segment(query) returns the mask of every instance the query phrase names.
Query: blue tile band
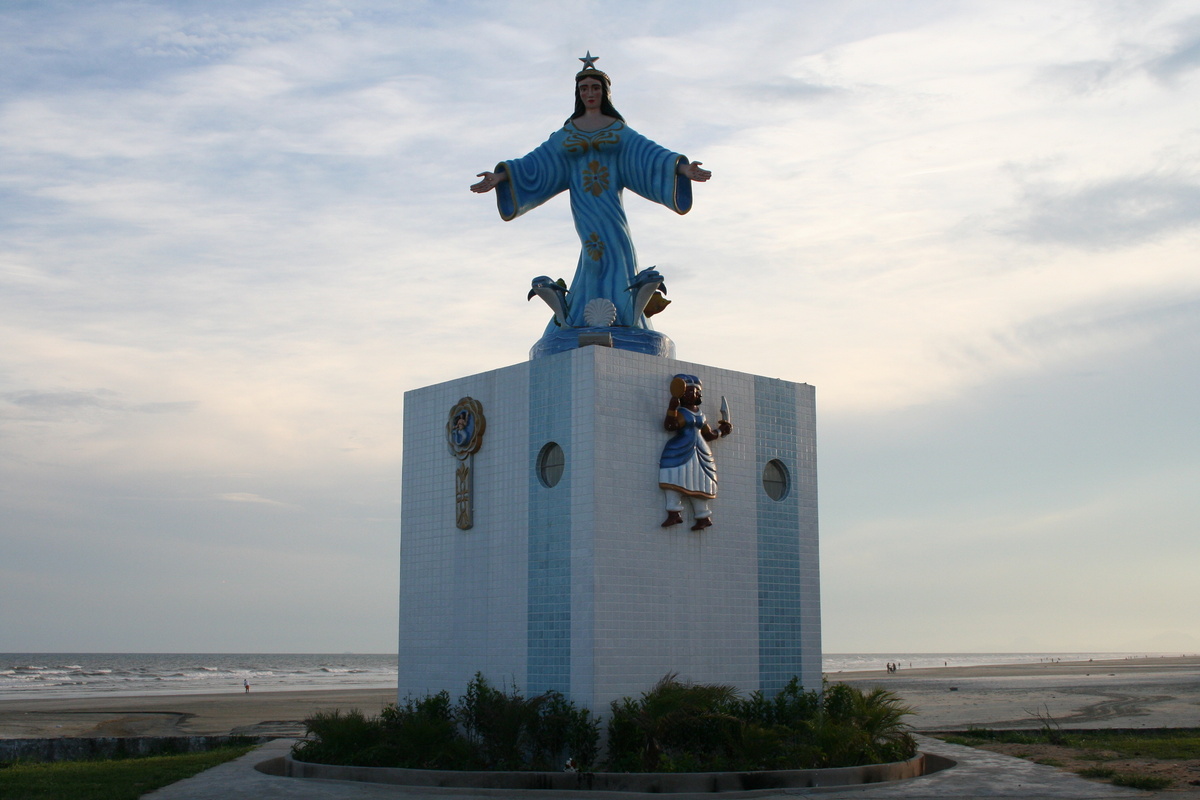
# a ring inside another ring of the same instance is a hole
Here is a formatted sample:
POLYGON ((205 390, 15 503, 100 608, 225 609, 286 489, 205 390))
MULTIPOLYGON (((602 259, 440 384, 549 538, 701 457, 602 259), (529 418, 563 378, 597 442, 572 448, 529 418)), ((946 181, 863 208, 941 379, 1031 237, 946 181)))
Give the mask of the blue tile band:
POLYGON ((791 678, 802 674, 801 580, 799 490, 800 467, 797 411, 798 397, 796 384, 755 376, 756 452, 757 479, 770 459, 777 459, 786 466, 789 476, 789 492, 780 500, 772 500, 760 485, 757 492, 759 641, 759 687, 765 696, 772 696, 785 686, 791 678))
POLYGON ((569 696, 571 685, 571 497, 572 456, 571 423, 573 410, 572 387, 572 359, 568 357, 539 358, 530 362, 528 467, 530 471, 528 507, 527 630, 527 686, 522 687, 527 698, 553 689, 569 696), (538 476, 538 455, 548 442, 555 442, 563 449, 565 464, 560 481, 552 488, 545 487, 538 476))

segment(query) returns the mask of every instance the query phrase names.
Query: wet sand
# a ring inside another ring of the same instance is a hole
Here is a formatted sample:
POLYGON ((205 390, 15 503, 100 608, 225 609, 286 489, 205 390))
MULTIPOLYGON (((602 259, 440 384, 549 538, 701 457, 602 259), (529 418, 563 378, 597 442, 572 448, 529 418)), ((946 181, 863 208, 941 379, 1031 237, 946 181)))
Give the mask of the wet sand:
MULTIPOLYGON (((892 690, 919 713, 910 720, 917 730, 952 730, 970 727, 1039 727, 1038 715, 1048 715, 1063 727, 1100 728, 1200 727, 1200 657, 1123 659, 1114 661, 1038 663, 987 667, 903 668, 894 675, 884 671, 831 673, 827 678, 867 688, 878 685, 892 690)), ((318 710, 359 709, 372 716, 395 698, 395 689, 295 691, 153 696, 0 700, 0 738, 20 738, 237 734, 293 736, 303 733, 303 719, 318 710)))
POLYGON ((1200 727, 1200 656, 1134 658, 1108 661, 1058 662, 997 666, 903 669, 891 675, 885 670, 828 674, 829 681, 850 683, 860 687, 882 686, 895 692, 918 713, 909 720, 917 730, 960 730, 971 726, 1005 728, 1041 727, 1043 717, 1065 728, 1125 728, 1200 727))
POLYGON ((115 736, 251 735, 294 736, 303 734, 303 719, 317 711, 361 709, 367 715, 375 715, 388 703, 396 700, 396 689, 373 689, 261 692, 218 694, 170 695, 44 699, 26 698, 0 701, 0 739, 115 736))

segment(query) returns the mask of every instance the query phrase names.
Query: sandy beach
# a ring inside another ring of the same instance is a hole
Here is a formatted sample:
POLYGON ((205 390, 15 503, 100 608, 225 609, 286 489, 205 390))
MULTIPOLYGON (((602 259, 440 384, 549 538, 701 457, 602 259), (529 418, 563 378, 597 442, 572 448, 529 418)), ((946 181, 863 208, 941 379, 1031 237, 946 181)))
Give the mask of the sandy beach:
POLYGON ((343 690, 289 691, 212 694, 170 695, 43 699, 27 698, 0 701, 0 739, 27 738, 114 736, 252 735, 291 736, 303 734, 303 719, 316 711, 347 710, 357 708, 370 715, 377 714, 387 703, 396 701, 395 689, 349 689, 343 690))
MULTIPOLYGON (((1098 728, 1200 727, 1200 657, 1191 656, 973 667, 902 669, 893 675, 884 671, 834 673, 827 678, 866 687, 879 685, 893 690, 918 712, 911 722, 919 730, 951 730, 972 727, 1038 727, 1037 714, 1047 714, 1063 727, 1098 728)), ((358 708, 371 715, 396 698, 393 689, 362 689, 147 696, 0 700, 0 738, 32 738, 106 736, 157 736, 234 734, 293 736, 303 732, 303 719, 315 711, 358 708)))
POLYGON ((829 680, 863 686, 882 686, 895 692, 918 713, 910 720, 917 730, 958 730, 972 726, 1006 728, 1040 727, 1038 716, 1048 716, 1064 728, 1123 728, 1200 727, 1200 656, 1181 656, 995 666, 902 669, 891 675, 883 669, 870 672, 849 672, 827 675, 829 680))

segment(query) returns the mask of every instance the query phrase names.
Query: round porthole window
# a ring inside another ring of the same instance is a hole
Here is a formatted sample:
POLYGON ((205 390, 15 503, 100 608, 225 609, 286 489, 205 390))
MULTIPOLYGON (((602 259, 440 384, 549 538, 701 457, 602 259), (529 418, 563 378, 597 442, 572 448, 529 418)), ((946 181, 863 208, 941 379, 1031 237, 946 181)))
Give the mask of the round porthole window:
POLYGON ((785 464, 774 458, 765 465, 762 475, 762 484, 765 491, 770 498, 778 502, 787 496, 790 486, 789 474, 785 464))
POLYGON ((551 488, 558 484, 561 479, 565 466, 565 456, 561 447, 556 442, 549 442, 541 448, 537 460, 537 473, 539 481, 547 488, 551 488))

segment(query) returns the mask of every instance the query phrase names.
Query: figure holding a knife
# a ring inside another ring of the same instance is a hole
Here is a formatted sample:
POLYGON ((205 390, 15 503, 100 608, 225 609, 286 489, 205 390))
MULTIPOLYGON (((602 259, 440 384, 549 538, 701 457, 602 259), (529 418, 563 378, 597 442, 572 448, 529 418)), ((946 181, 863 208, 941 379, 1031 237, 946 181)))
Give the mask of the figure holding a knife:
POLYGON ((661 527, 669 527, 683 523, 684 496, 691 500, 695 522, 690 530, 699 531, 712 526, 712 512, 708 501, 716 497, 717 483, 715 461, 708 443, 732 433, 733 427, 729 419, 728 405, 722 397, 721 418, 714 433, 699 408, 702 401, 702 383, 695 375, 677 374, 671 381, 671 398, 664 422, 665 429, 675 433, 665 446, 660 461, 660 487, 665 490, 667 517, 661 527))

